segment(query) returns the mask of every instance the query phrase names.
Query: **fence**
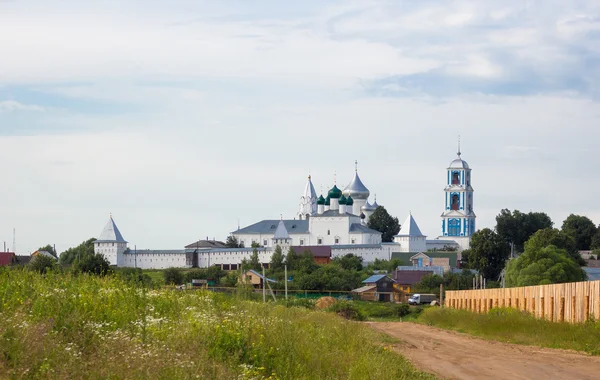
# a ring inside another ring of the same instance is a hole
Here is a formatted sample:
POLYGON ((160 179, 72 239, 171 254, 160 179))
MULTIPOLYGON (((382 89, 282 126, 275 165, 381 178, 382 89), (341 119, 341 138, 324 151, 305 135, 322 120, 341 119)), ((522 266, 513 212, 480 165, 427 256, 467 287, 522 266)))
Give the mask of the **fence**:
POLYGON ((557 322, 581 323, 593 318, 600 321, 600 281, 568 283, 512 288, 451 291, 445 292, 445 307, 468 310, 480 313, 486 313, 493 307, 510 307, 531 313, 535 317, 557 322))

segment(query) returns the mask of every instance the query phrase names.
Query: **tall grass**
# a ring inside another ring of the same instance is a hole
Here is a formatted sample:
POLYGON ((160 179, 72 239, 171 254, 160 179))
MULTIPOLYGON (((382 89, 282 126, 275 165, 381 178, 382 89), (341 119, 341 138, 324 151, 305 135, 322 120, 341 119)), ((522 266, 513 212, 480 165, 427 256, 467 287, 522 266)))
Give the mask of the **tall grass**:
POLYGON ((330 313, 310 311, 304 308, 244 301, 231 296, 197 291, 180 291, 161 289, 147 289, 115 277, 104 278, 54 273, 43 275, 21 270, 4 270, 0 275, 0 378, 204 378, 208 379, 253 378, 309 379, 330 378, 358 379, 373 378, 430 378, 416 370, 406 361, 384 345, 385 339, 367 327, 355 322, 346 321, 330 313))
POLYGON ((534 318, 530 314, 511 308, 494 308, 487 314, 478 314, 463 310, 444 308, 429 308, 422 313, 417 320, 418 322, 442 328, 468 333, 483 338, 516 344, 531 345, 552 348, 568 349, 585 352, 595 355, 600 355, 600 324, 593 321, 582 324, 556 323, 534 318))

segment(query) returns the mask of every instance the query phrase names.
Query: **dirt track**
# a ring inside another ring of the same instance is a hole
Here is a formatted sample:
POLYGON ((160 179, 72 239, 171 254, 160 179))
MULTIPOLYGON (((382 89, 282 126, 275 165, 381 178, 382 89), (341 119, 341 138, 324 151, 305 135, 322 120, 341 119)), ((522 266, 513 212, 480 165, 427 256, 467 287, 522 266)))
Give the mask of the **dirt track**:
POLYGON ((541 348, 488 341, 453 332, 405 322, 387 322, 383 323, 370 323, 374 328, 400 340, 396 346, 397 350, 418 368, 424 371, 435 374, 441 378, 456 379, 600 379, 600 358, 567 351, 541 348))

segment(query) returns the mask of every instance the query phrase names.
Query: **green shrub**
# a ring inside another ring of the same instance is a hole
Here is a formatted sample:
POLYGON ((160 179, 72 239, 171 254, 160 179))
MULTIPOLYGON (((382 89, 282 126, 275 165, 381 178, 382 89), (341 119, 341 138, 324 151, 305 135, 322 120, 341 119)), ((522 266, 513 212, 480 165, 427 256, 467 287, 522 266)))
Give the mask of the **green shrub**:
POLYGON ((404 304, 395 304, 393 307, 395 316, 402 317, 409 315, 411 312, 410 308, 408 304, 402 303, 404 304))
POLYGON ((282 304, 287 307, 296 307, 305 308, 310 310, 314 310, 315 308, 315 303, 316 303, 314 299, 302 298, 289 298, 286 300, 282 300, 278 303, 282 304))
POLYGON ((366 319, 365 315, 361 312, 359 308, 351 301, 338 301, 328 308, 328 310, 337 314, 338 315, 350 320, 362 321, 366 319))
POLYGON ((56 260, 50 257, 41 254, 36 256, 32 259, 28 265, 29 269, 39 273, 44 274, 52 270, 56 267, 56 260))
POLYGON ((163 271, 163 273, 165 284, 175 285, 179 285, 183 284, 184 278, 182 271, 176 268, 169 268, 163 271))

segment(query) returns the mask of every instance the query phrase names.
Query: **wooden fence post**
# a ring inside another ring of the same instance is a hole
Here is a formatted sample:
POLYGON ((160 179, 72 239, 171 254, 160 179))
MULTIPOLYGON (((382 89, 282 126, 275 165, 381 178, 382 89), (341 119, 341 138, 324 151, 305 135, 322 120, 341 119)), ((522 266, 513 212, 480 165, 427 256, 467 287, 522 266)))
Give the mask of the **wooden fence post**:
POLYGON ((589 320, 590 308, 590 296, 588 295, 586 296, 585 296, 584 315, 584 322, 589 320))
POLYGON ((577 321, 576 318, 576 297, 574 296, 572 296, 571 309, 571 322, 574 323, 577 321))
POLYGON ((565 298, 561 296, 560 301, 559 314, 558 318, 559 322, 564 322, 565 310, 565 298))

